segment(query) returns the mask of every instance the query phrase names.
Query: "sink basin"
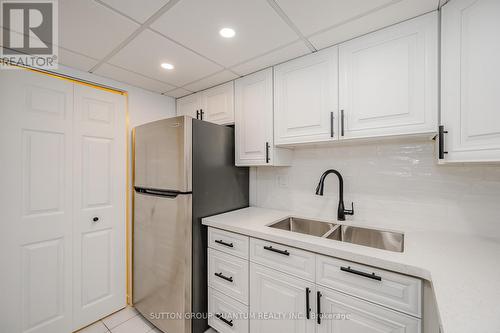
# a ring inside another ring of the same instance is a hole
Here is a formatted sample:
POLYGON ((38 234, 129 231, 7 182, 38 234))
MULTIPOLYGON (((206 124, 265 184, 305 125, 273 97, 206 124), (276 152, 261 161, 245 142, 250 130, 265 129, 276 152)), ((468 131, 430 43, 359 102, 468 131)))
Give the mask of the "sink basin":
POLYGON ((301 233, 316 236, 321 237, 327 233, 335 228, 336 224, 327 223, 319 221, 298 218, 292 217, 279 221, 269 226, 278 229, 301 233))
POLYGON ((404 252, 404 234, 402 233, 345 225, 292 217, 287 218, 270 225, 268 227, 320 237, 336 241, 340 241, 375 248, 396 252, 404 252))

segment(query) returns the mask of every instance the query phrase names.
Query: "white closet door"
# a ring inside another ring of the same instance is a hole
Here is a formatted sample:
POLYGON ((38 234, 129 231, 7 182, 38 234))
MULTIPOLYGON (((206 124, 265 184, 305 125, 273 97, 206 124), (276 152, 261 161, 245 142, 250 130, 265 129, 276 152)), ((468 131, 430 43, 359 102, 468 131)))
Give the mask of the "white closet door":
POLYGON ((1 265, 0 282, 0 332, 18 333, 23 332, 37 333, 46 332, 54 333, 71 331, 72 268, 71 259, 72 229, 72 126, 73 86, 71 82, 57 79, 25 70, 12 70, 0 71, 0 185, 0 261, 1 265))
POLYGON ((120 95, 80 85, 75 85, 74 148, 74 289, 73 295, 74 317, 74 329, 80 328, 121 308, 126 305, 125 230, 126 174, 126 158, 125 97, 120 95))

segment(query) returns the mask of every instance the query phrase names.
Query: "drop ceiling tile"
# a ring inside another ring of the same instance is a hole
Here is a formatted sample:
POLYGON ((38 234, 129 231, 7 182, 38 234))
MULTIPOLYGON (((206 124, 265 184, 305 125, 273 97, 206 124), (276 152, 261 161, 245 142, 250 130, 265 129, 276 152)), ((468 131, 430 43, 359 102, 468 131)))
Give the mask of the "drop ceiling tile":
POLYGON ((198 91, 215 86, 222 83, 236 79, 238 76, 230 71, 226 70, 220 72, 200 80, 193 83, 187 85, 182 87, 194 92, 198 91))
POLYGON ((110 63, 137 73, 141 73, 151 78, 177 86, 181 86, 197 80, 214 73, 223 69, 223 68, 185 48, 178 45, 158 34, 149 30, 145 30, 134 39, 125 47, 109 60, 110 63), (170 63, 176 67, 172 70, 165 70, 159 66, 164 62, 170 63))
POLYGON ((231 66, 259 55, 291 42, 297 38, 295 32, 288 26, 265 0, 213 0, 209 1, 189 0, 183 0, 178 3, 152 24, 152 28, 180 43, 227 67, 231 66), (236 37, 229 39, 224 38, 219 35, 219 30, 224 27, 233 28, 236 32, 236 37))
POLYGON ((75 51, 93 58, 100 59, 104 57, 116 47, 134 31, 139 27, 136 23, 120 15, 108 8, 91 0, 59 0, 59 45, 67 49, 75 51))
POLYGON ((170 90, 174 89, 176 87, 167 83, 152 79, 136 73, 131 72, 121 68, 108 64, 103 64, 93 73, 102 76, 107 77, 111 79, 129 84, 138 87, 155 92, 160 93, 170 90))
POLYGON ((261 56, 251 60, 235 66, 230 69, 241 75, 246 75, 264 68, 275 65, 282 62, 307 54, 311 52, 305 45, 302 41, 299 40, 285 47, 261 56))
POLYGON ((411 0, 404 0, 395 3, 380 10, 371 13, 365 16, 358 18, 347 23, 312 36, 308 38, 315 47, 319 49, 339 43, 388 26, 420 15, 437 9, 438 3, 436 0, 421 0, 417 1, 411 0))
POLYGON ((79 54, 63 48, 59 46, 58 51, 58 58, 57 63, 73 68, 84 71, 88 71, 95 66, 98 62, 98 60, 79 54))
POLYGON ((150 30, 145 30, 136 37, 125 47, 109 60, 110 63, 137 73, 141 73, 151 78, 174 85, 179 87, 224 69, 223 68, 187 49, 174 43, 166 38, 150 30), (166 62, 175 66, 174 70, 166 70, 160 67, 160 64, 166 62))
POLYGON ((170 1, 168 0, 150 0, 144 1, 130 0, 126 1, 122 0, 101 0, 102 2, 127 15, 137 21, 143 23, 150 17, 155 13, 162 7, 170 1))
POLYGON ((170 96, 171 97, 178 98, 194 93, 190 91, 182 88, 178 88, 164 93, 164 95, 170 96))
POLYGON ((299 29, 306 36, 327 28, 334 26, 380 7, 395 1, 393 0, 351 0, 347 1, 343 0, 276 0, 279 6, 299 29))

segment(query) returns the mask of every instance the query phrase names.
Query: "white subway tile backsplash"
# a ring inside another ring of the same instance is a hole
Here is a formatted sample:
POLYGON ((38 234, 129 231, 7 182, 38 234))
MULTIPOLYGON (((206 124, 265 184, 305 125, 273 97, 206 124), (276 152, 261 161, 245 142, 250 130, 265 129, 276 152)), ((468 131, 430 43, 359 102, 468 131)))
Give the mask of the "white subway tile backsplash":
POLYGON ((354 200, 356 213, 351 219, 357 223, 397 228, 424 230, 447 230, 457 232, 473 233, 487 237, 500 238, 500 165, 437 165, 434 141, 416 141, 406 140, 402 144, 392 141, 303 148, 295 148, 294 159, 291 167, 271 168, 252 168, 251 191, 252 205, 263 207, 288 210, 301 214, 326 218, 335 218, 338 199, 338 186, 336 177, 330 176, 325 183, 325 195, 321 197, 314 194, 320 175, 327 169, 332 168, 341 171, 345 181, 344 200, 347 208, 354 200))

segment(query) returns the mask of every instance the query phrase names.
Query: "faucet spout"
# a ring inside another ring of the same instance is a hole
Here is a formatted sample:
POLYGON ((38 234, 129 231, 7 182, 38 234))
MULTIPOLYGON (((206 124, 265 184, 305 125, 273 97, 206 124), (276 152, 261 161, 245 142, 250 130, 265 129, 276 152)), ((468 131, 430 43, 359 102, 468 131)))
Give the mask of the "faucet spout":
POLYGON ((316 188, 316 195, 323 196, 324 190, 324 182, 327 176, 332 173, 338 177, 339 183, 339 201, 337 213, 337 218, 340 222, 345 220, 345 215, 354 215, 354 209, 352 203, 352 210, 346 210, 344 205, 343 196, 343 183, 344 183, 342 175, 338 171, 333 169, 329 169, 322 174, 319 182, 316 188))

